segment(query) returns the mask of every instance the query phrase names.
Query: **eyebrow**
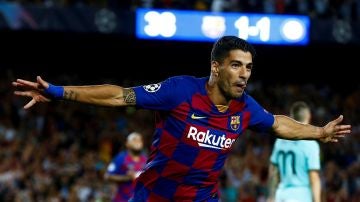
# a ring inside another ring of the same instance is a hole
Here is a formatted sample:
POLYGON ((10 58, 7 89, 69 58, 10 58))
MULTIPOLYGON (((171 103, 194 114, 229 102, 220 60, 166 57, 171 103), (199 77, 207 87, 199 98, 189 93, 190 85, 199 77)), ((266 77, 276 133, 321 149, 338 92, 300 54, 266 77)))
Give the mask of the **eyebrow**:
MULTIPOLYGON (((236 63, 245 64, 241 61, 237 60, 231 60, 230 63, 236 63)), ((247 64, 246 63, 246 67, 248 65, 253 65, 253 63, 251 62, 247 64)))

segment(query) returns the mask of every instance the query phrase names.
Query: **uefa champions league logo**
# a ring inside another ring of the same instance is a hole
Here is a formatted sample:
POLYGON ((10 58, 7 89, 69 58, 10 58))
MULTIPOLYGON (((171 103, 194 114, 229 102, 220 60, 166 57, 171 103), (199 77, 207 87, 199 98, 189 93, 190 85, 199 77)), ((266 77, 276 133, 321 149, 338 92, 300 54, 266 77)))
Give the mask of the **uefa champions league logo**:
POLYGON ((143 86, 144 89, 148 92, 153 93, 159 90, 161 86, 161 84, 159 83, 157 84, 151 84, 143 86))

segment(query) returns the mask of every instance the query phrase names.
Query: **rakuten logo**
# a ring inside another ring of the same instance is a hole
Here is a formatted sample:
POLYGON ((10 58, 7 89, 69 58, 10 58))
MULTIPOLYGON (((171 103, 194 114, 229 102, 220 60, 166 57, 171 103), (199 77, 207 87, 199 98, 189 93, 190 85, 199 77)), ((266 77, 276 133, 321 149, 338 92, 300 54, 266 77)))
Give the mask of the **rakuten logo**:
POLYGON ((195 127, 191 126, 186 137, 192 139, 198 142, 198 145, 202 147, 205 147, 217 149, 226 149, 230 148, 233 143, 234 143, 235 139, 227 138, 226 137, 224 134, 221 136, 217 136, 213 134, 210 134, 210 132, 208 129, 206 132, 200 131, 195 127))

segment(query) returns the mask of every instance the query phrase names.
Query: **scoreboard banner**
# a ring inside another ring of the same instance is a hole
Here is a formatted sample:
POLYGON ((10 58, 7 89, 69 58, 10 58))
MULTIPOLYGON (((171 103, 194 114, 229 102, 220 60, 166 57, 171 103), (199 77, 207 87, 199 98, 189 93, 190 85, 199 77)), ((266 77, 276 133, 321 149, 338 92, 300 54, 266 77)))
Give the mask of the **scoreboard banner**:
POLYGON ((251 43, 260 44, 285 45, 305 45, 309 43, 310 25, 310 20, 308 16, 300 15, 288 15, 241 13, 225 13, 196 11, 149 9, 136 9, 136 36, 141 39, 175 40, 194 41, 205 41, 212 42, 224 35, 235 35, 248 41, 251 43))

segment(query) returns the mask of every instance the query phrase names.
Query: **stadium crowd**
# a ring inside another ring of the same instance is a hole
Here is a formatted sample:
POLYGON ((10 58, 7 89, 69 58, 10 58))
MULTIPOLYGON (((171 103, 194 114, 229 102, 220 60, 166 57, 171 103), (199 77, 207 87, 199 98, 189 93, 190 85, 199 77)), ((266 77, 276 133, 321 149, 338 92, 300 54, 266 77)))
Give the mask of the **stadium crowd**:
MULTIPOLYGON (((27 111, 21 109, 26 100, 14 96, 10 86, 13 78, 10 74, 0 81, 0 201, 38 202, 45 201, 53 202, 64 201, 109 201, 116 189, 114 185, 103 180, 103 175, 107 165, 113 156, 124 147, 125 136, 130 132, 136 130, 142 132, 148 149, 149 148, 154 127, 154 114, 148 111, 131 108, 120 109, 102 108, 59 101, 46 104, 41 104, 27 111)), ((265 108, 274 113, 286 114, 290 103, 296 100, 304 100, 311 104, 313 115, 313 123, 322 125, 340 113, 344 114, 347 123, 353 124, 353 134, 343 139, 338 143, 321 144, 321 177, 323 189, 323 198, 325 202, 346 201, 360 201, 360 126, 356 125, 360 120, 359 108, 357 103, 360 103, 360 91, 355 89, 347 92, 338 92, 330 87, 310 84, 290 84, 282 85, 275 83, 268 85, 253 79, 247 89, 265 108)), ((233 201, 246 202, 265 201, 268 192, 267 181, 269 158, 275 137, 268 134, 256 134, 248 130, 237 141, 227 162, 220 180, 221 194, 223 201, 233 201)), ((60 82, 74 81, 74 78, 64 76, 53 78, 45 78, 55 82, 57 78, 66 78, 60 82)), ((119 83, 126 85, 136 85, 136 83, 129 84, 119 83)))
POLYGON ((313 17, 327 18, 331 18, 335 17, 347 20, 360 20, 360 0, 245 0, 238 1, 240 0, 3 0, 1 1, 14 2, 18 2, 24 4, 33 4, 49 6, 77 6, 88 5, 98 7, 109 7, 115 9, 134 9, 138 7, 155 8, 171 8, 176 9, 199 10, 226 11, 239 12, 275 13, 280 14, 302 14, 309 15, 313 17))

